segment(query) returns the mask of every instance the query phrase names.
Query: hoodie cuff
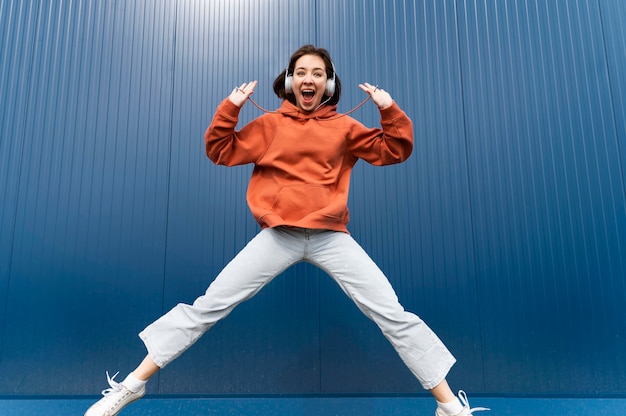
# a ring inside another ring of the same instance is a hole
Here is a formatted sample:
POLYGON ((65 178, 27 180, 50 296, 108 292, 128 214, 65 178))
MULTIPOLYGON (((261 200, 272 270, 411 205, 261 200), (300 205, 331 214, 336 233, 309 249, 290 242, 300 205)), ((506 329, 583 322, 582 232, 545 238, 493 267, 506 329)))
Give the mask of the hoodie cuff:
POLYGON ((379 110, 381 115, 381 118, 384 120, 394 119, 398 117, 398 116, 402 116, 404 113, 396 103, 397 102, 393 101, 391 106, 388 107, 382 110, 379 110))
POLYGON ((222 112, 226 117, 233 119, 237 119, 240 112, 241 108, 232 103, 229 98, 227 98, 223 100, 218 109, 218 111, 222 112))

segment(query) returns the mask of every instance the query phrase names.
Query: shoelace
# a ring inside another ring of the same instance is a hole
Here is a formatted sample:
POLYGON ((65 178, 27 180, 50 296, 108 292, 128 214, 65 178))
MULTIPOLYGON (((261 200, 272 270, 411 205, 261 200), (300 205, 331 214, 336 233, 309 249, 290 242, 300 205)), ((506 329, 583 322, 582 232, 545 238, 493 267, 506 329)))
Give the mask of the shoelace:
POLYGON ((462 390, 460 390, 458 394, 459 399, 464 407, 469 409, 469 414, 472 414, 473 412, 482 411, 488 411, 491 409, 483 407, 470 408, 466 392, 462 390))
POLYGON ((119 374, 119 371, 115 373, 111 378, 107 370, 106 374, 107 376, 107 380, 110 386, 110 388, 108 388, 102 391, 102 395, 106 397, 107 396, 113 393, 121 392, 122 390, 122 384, 115 381, 115 377, 119 374))

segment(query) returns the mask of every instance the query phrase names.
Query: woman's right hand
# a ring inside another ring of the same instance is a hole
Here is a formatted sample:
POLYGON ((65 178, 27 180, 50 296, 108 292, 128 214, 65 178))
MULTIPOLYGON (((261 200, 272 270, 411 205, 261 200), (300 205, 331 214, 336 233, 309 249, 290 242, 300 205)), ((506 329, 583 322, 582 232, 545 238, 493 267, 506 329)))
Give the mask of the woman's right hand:
POLYGON ((239 87, 235 87, 234 89, 228 98, 234 104, 241 108, 250 95, 252 95, 257 84, 257 81, 253 81, 248 83, 244 83, 239 87))

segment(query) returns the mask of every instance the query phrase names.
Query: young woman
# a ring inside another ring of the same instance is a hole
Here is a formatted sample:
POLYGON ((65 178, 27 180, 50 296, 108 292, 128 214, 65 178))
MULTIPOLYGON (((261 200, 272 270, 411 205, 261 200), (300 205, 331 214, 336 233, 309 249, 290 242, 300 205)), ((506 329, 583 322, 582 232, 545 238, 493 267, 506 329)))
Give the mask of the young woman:
POLYGON ((347 203, 351 169, 359 158, 377 166, 403 162, 409 157, 413 146, 412 122, 385 91, 366 83, 358 85, 380 109, 381 128, 368 128, 349 116, 335 112, 341 93, 341 84, 327 51, 307 44, 293 53, 287 69, 274 80, 274 91, 283 101, 279 109, 261 116, 235 132, 240 110, 257 85, 255 81, 238 86, 219 106, 204 136, 207 156, 216 164, 231 166, 253 163, 254 167, 247 193, 247 203, 261 230, 212 282, 206 292, 191 305, 179 304, 140 333, 149 354, 121 384, 107 376, 111 388, 104 391, 104 397, 86 412, 86 416, 116 415, 121 409, 144 395, 146 381, 185 351, 218 321, 226 316, 240 303, 252 297, 275 277, 294 264, 305 261, 317 266, 329 274, 367 317, 374 321, 424 388, 431 391, 438 404, 436 416, 470 415, 475 409, 470 409, 465 395, 461 390, 458 400, 444 380, 455 359, 431 329, 417 316, 404 310, 387 278, 347 231, 348 213, 347 203))

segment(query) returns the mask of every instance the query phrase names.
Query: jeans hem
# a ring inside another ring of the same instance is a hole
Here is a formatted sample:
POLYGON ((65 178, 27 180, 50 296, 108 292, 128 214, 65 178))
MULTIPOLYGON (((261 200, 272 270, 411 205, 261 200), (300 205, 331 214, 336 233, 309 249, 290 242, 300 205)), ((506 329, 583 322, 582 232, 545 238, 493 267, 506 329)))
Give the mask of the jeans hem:
POLYGON ((423 388, 426 390, 431 390, 437 386, 446 379, 446 377, 450 371, 452 367, 456 362, 456 359, 452 357, 452 358, 447 361, 444 368, 440 374, 435 378, 431 381, 422 383, 423 388))

